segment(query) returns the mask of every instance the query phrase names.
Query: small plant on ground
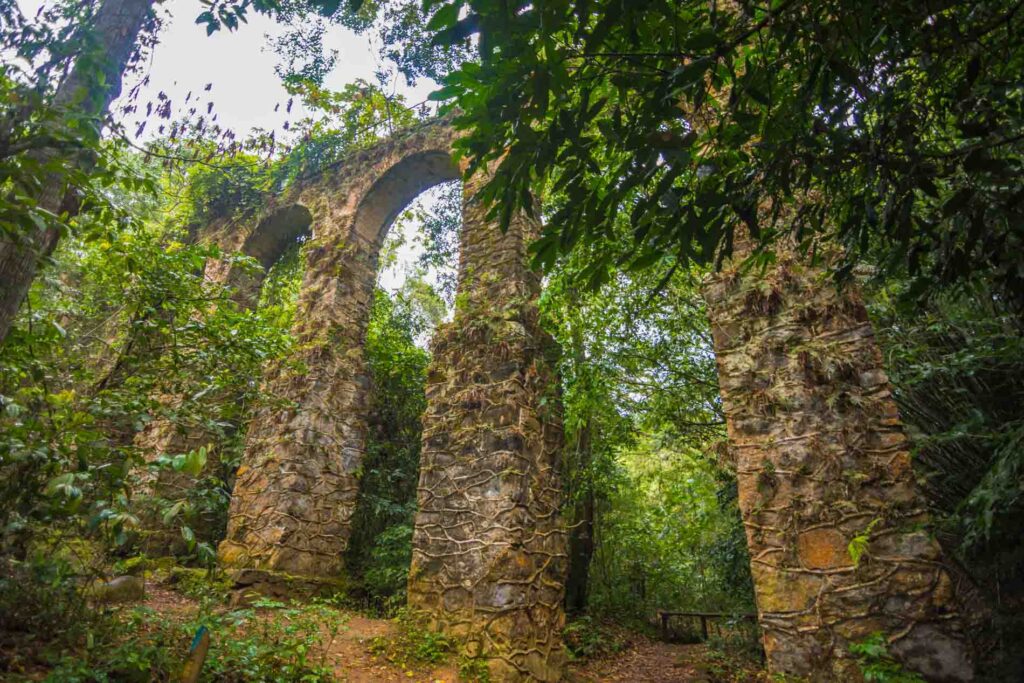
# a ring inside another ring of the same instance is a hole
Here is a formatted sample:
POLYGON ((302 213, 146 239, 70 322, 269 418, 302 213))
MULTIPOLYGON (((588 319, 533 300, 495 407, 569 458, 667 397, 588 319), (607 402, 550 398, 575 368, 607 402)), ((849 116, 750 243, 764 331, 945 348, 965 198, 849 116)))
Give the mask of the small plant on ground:
MULTIPOLYGON (((205 679, 226 683, 241 683, 250 681, 327 683, 336 680, 328 659, 333 642, 345 626, 348 616, 329 601, 315 600, 310 604, 285 603, 262 599, 255 608, 224 612, 219 600, 206 595, 196 616, 183 622, 161 615, 146 606, 84 612, 90 618, 78 620, 73 593, 54 592, 50 582, 34 579, 52 595, 47 619, 54 624, 77 624, 77 628, 58 632, 52 642, 19 643, 22 648, 33 647, 32 659, 6 662, 0 656, 0 678, 15 680, 41 680, 56 683, 99 682, 116 681, 125 683, 175 680, 186 657, 188 646, 197 630, 204 625, 211 633, 211 647, 203 670, 205 679)), ((27 594, 21 585, 19 595, 27 594)))
POLYGON ((850 645, 850 652, 856 656, 862 673, 867 683, 924 683, 925 679, 915 673, 906 671, 889 653, 887 641, 881 632, 873 634, 864 640, 850 645))
POLYGON ((490 673, 485 659, 462 656, 459 661, 459 676, 460 680, 467 681, 474 683, 490 683, 490 673))
POLYGON ((172 567, 169 571, 166 581, 173 586, 177 592, 200 601, 208 601, 214 604, 226 604, 233 583, 221 572, 219 573, 211 569, 204 569, 184 567, 172 567))
POLYGON ((446 636, 426 628, 409 612, 404 610, 394 619, 398 626, 398 632, 393 636, 378 636, 372 640, 369 648, 371 653, 399 666, 405 667, 415 664, 436 664, 447 658, 453 652, 453 643, 446 636))
POLYGON ((600 622, 587 615, 571 621, 562 632, 566 647, 572 659, 584 659, 603 656, 616 653, 622 650, 625 644, 613 631, 600 622))

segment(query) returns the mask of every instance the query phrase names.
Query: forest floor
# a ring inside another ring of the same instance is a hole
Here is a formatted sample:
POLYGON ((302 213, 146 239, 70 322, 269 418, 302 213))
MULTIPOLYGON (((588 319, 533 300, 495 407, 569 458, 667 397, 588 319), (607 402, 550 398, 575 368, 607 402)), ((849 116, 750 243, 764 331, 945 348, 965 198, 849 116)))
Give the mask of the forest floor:
MULTIPOLYGON (((571 662, 566 673, 568 683, 626 682, 633 683, 716 683, 722 681, 742 683, 764 680, 757 668, 737 666, 702 644, 666 643, 626 629, 615 629, 616 651, 571 662)), ((342 617, 342 627, 334 633, 321 633, 321 651, 317 653, 341 682, 356 683, 412 681, 428 683, 454 683, 460 680, 458 666, 452 656, 432 665, 409 655, 399 643, 403 637, 401 624, 394 620, 369 617, 360 612, 345 610, 342 617)), ((197 601, 167 587, 149 587, 144 605, 163 616, 185 619, 196 616, 200 607, 197 601)), ((277 621, 281 616, 276 609, 257 609, 261 618, 277 621)))
MULTIPOLYGON (((455 655, 453 644, 438 635, 417 629, 406 620, 374 618, 359 610, 331 602, 293 603, 259 600, 245 608, 230 608, 223 587, 214 590, 199 570, 185 570, 172 580, 166 575, 146 577, 144 599, 102 609, 119 627, 105 645, 83 649, 61 645, 64 668, 55 668, 30 639, 14 649, 0 647, 0 679, 30 681, 111 680, 156 681, 173 679, 185 658, 187 645, 199 624, 207 626, 212 636, 203 680, 245 681, 256 680, 334 680, 352 683, 382 682, 451 683, 483 679, 455 655), (96 660, 101 651, 113 653, 107 665, 99 665, 96 660), (69 668, 68 657, 77 662, 69 668)), ((586 618, 584 630, 578 621, 575 633, 582 636, 590 656, 573 659, 566 672, 566 683, 628 682, 633 683, 751 683, 765 680, 757 668, 701 644, 666 643, 618 625, 592 623, 586 618)))
MULTIPOLYGON (((434 664, 413 656, 406 656, 397 648, 388 646, 401 638, 400 625, 393 620, 373 618, 359 612, 342 609, 338 611, 338 629, 323 623, 313 657, 322 662, 341 681, 348 683, 393 682, 403 681, 453 683, 459 679, 457 667, 454 662, 444 661, 434 664)), ((142 605, 165 617, 185 622, 195 618, 201 609, 200 602, 175 590, 160 586, 148 586, 146 598, 142 605)), ((257 607, 255 611, 259 620, 281 626, 281 622, 293 619, 288 612, 275 607, 257 607)), ((308 624, 302 620, 299 628, 308 628, 308 624)))
POLYGON ((635 640, 624 650, 614 655, 594 658, 570 666, 567 678, 572 683, 620 682, 651 683, 712 683, 723 680, 758 681, 756 672, 750 671, 749 675, 738 678, 723 675, 724 671, 708 647, 702 644, 678 644, 661 642, 644 638, 635 640))
MULTIPOLYGON (((725 681, 758 681, 760 673, 755 670, 727 671, 735 667, 723 667, 723 659, 705 645, 661 642, 637 633, 628 633, 620 651, 573 661, 566 672, 566 680, 572 683, 624 682, 637 683, 691 683, 725 681)), ((394 656, 389 644, 401 638, 399 623, 372 617, 355 611, 343 611, 343 625, 336 635, 322 634, 322 651, 318 653, 342 682, 357 683, 412 681, 431 683, 454 683, 460 680, 458 666, 451 656, 435 665, 426 664, 411 657, 394 656)), ((153 587, 148 590, 144 605, 166 616, 193 617, 201 607, 197 601, 165 588, 153 587)), ((262 609, 258 612, 269 621, 281 617, 272 609, 262 609)))

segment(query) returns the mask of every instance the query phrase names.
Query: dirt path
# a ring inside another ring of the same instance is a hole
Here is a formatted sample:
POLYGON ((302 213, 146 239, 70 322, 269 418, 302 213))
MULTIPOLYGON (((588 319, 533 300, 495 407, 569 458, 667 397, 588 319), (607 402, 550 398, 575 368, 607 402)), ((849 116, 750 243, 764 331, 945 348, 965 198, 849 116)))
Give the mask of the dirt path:
MULTIPOLYGON (((757 677, 718 677, 707 648, 703 645, 669 644, 634 634, 622 650, 614 654, 569 665, 565 679, 569 683, 716 683, 720 681, 757 681, 757 677)), ((398 663, 373 652, 372 643, 377 637, 391 638, 398 635, 399 628, 393 621, 371 618, 356 612, 342 612, 340 626, 333 634, 325 627, 321 634, 324 645, 325 663, 332 668, 339 680, 348 683, 458 683, 458 671, 453 659, 435 666, 414 663, 398 663)), ((143 605, 166 617, 183 621, 194 617, 200 608, 198 602, 160 584, 150 582, 143 605)), ((259 618, 278 620, 288 617, 272 609, 255 610, 259 618)))
MULTIPOLYGON (((393 683, 401 681, 407 683, 457 683, 457 668, 448 662, 434 667, 411 662, 407 665, 397 664, 371 652, 371 645, 374 638, 395 636, 398 629, 392 621, 370 618, 355 612, 342 612, 340 628, 333 635, 326 626, 321 633, 326 664, 332 668, 339 681, 346 683, 393 683)), ((199 603, 195 600, 155 582, 147 584, 147 593, 143 605, 170 619, 185 621, 195 616, 199 610, 199 603)), ((256 609, 257 618, 279 621, 288 617, 273 609, 256 609)))
POLYGON ((401 667, 379 656, 371 654, 370 647, 372 641, 379 636, 390 637, 396 635, 397 627, 393 622, 353 614, 327 649, 328 660, 332 662, 335 675, 347 683, 365 683, 378 682, 391 683, 399 681, 422 681, 428 683, 456 683, 458 670, 451 664, 430 667, 412 665, 401 667))
POLYGON ((664 643, 656 641, 643 641, 634 643, 625 650, 612 656, 594 660, 570 667, 568 679, 571 683, 624 682, 637 683, 696 683, 713 680, 707 676, 706 656, 707 651, 704 645, 683 645, 664 643))

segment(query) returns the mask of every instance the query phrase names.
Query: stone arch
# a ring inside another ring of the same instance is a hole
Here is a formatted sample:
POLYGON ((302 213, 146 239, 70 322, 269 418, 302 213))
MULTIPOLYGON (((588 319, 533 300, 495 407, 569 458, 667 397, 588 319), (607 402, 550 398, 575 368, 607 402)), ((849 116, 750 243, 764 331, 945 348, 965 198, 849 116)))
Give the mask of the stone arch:
POLYGON ((215 223, 200 235, 200 239, 216 244, 226 252, 238 252, 256 259, 262 267, 262 272, 254 273, 234 267, 229 260, 214 260, 207 264, 205 275, 209 280, 229 284, 235 288, 234 300, 244 307, 253 308, 257 305, 263 281, 267 273, 280 259, 288 248, 300 240, 312 236, 313 216, 306 206, 298 202, 266 207, 262 212, 245 221, 249 229, 237 229, 235 221, 227 221, 223 224, 215 223))
MULTIPOLYGON (((478 180, 464 187, 458 298, 454 321, 437 332, 428 388, 409 602, 438 628, 464 637, 466 654, 485 658, 496 680, 558 679, 561 667, 562 588, 566 566, 565 537, 559 514, 560 492, 556 460, 562 434, 549 356, 553 343, 538 326, 539 277, 528 268, 527 244, 537 232, 536 222, 519 215, 503 233, 473 197, 478 180), (454 531, 438 519, 449 505, 461 510, 454 531)), ((443 122, 425 125, 349 157, 343 165, 297 187, 290 199, 310 208, 314 235, 305 250, 306 268, 295 321, 296 357, 266 372, 264 390, 279 399, 261 409, 251 422, 231 504, 228 534, 218 553, 240 593, 289 594, 345 585, 342 553, 347 546, 366 439, 369 381, 362 352, 383 235, 404 207, 426 188, 460 177, 451 153, 455 132, 443 122)))
POLYGON ((433 149, 411 153, 404 157, 376 180, 371 188, 362 198, 355 213, 353 221, 355 231, 368 240, 382 244, 389 229, 403 210, 423 192, 441 183, 460 179, 459 170, 452 160, 451 152, 433 149))
MULTIPOLYGON (((953 584, 936 543, 918 528, 927 518, 916 494, 906 440, 864 308, 856 293, 822 286, 823 272, 785 254, 769 273, 745 273, 733 263, 708 281, 706 292, 732 453, 737 463, 740 495, 768 661, 773 670, 824 680, 851 680, 858 675, 847 645, 880 630, 898 634, 891 649, 935 680, 967 680, 970 676, 953 584), (855 564, 845 546, 857 534, 869 535, 867 560, 855 564)), ((526 246, 538 227, 520 214, 502 234, 473 199, 478 176, 464 187, 458 303, 454 321, 438 330, 428 379, 422 462, 409 588, 410 604, 466 646, 466 654, 486 658, 494 680, 558 680, 561 666, 561 602, 567 561, 556 463, 561 436, 549 352, 553 345, 537 324, 538 276, 527 268, 526 246)), ((442 121, 420 126, 348 157, 343 165, 302 181, 265 211, 253 234, 232 233, 239 244, 263 245, 294 205, 306 208, 312 232, 294 330, 296 357, 267 370, 263 387, 280 400, 261 408, 251 423, 220 558, 240 588, 280 595, 345 583, 343 561, 365 442, 368 380, 361 352, 383 236, 402 208, 422 190, 459 175, 449 156, 455 133, 442 121)), ((255 245, 256 258, 274 251, 255 245)))

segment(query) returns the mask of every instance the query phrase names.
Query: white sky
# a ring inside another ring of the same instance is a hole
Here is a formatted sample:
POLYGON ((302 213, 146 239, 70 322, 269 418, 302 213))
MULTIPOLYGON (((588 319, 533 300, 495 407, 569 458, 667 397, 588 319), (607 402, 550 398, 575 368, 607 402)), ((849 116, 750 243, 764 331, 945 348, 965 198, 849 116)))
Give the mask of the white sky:
MULTIPOLYGON (((138 102, 154 99, 161 90, 179 107, 189 92, 213 100, 220 125, 234 131, 241 140, 254 127, 277 131, 280 140, 288 134, 281 128, 285 121, 296 121, 304 115, 297 102, 289 115, 284 109, 289 97, 274 71, 278 58, 272 51, 268 37, 282 34, 287 28, 266 16, 251 14, 248 22, 232 32, 223 29, 208 37, 204 26, 195 23, 195 18, 205 8, 196 0, 169 0, 163 4, 166 20, 145 72, 124 84, 125 93, 146 74, 150 84, 139 93, 138 102), (208 94, 202 90, 208 82, 213 84, 208 94)), ((325 81, 325 88, 337 90, 358 79, 374 82, 374 73, 382 67, 367 35, 358 35, 342 27, 332 26, 324 39, 324 48, 338 50, 337 65, 325 81)), ((406 233, 395 264, 380 273, 379 284, 390 291, 400 289, 408 270, 423 250, 415 235, 417 225, 405 225, 406 233)), ((424 78, 413 88, 407 88, 404 77, 396 76, 390 86, 410 104, 422 102, 437 85, 424 78)))
MULTIPOLYGON (((137 95, 141 110, 161 92, 169 96, 174 106, 173 120, 182 112, 188 92, 201 99, 201 112, 212 100, 219 125, 234 132, 240 141, 254 128, 277 131, 278 140, 286 140, 288 133, 281 128, 286 121, 296 122, 305 114, 297 101, 290 114, 285 111, 289 96, 275 73, 277 57, 272 51, 269 37, 283 34, 287 27, 266 16, 250 13, 247 22, 233 32, 223 29, 207 37, 205 26, 195 23, 195 18, 206 8, 197 0, 166 0, 158 6, 164 22, 156 44, 141 73, 126 78, 122 91, 125 95, 148 75, 149 83, 137 95), (206 84, 213 84, 209 92, 204 91, 206 84)), ((337 65, 324 82, 326 89, 338 90, 359 78, 374 84, 376 71, 382 66, 368 35, 358 35, 342 27, 332 26, 324 38, 324 49, 339 51, 337 65)), ((407 226, 404 243, 398 252, 398 262, 380 274, 380 285, 393 292, 404 282, 406 271, 423 250, 415 236, 416 226, 407 226)), ((437 85, 425 78, 410 88, 403 77, 397 75, 388 86, 393 93, 404 96, 409 106, 422 102, 437 85)), ((47 0, 18 0, 25 16, 32 17, 47 0)), ((129 137, 133 134, 140 115, 122 117, 129 137)), ((153 116, 142 139, 153 136, 159 123, 153 116)), ((111 108, 119 113, 124 99, 111 108)))
MULTIPOLYGON (((285 121, 302 118, 297 105, 290 115, 284 112, 288 96, 273 70, 278 59, 271 49, 268 37, 284 34, 286 27, 265 16, 249 13, 248 22, 233 32, 223 29, 207 37, 205 26, 195 24, 195 18, 205 7, 196 0, 168 0, 161 5, 165 23, 147 69, 151 85, 140 94, 141 103, 151 99, 160 91, 165 92, 177 106, 181 106, 188 92, 205 96, 203 89, 208 82, 214 84, 208 97, 214 101, 219 124, 235 131, 241 139, 251 128, 279 129, 285 121), (274 111, 276 105, 281 105, 279 112, 274 111)), ((359 78, 374 83, 374 72, 380 65, 368 36, 355 34, 341 27, 333 26, 325 37, 325 48, 337 50, 340 55, 336 67, 326 80, 325 87, 337 90, 359 78)), ((425 79, 412 88, 406 87, 404 78, 398 77, 393 85, 396 93, 405 96, 409 105, 421 102, 437 85, 425 79)), ((138 81, 138 77, 125 83, 124 93, 138 81)))

